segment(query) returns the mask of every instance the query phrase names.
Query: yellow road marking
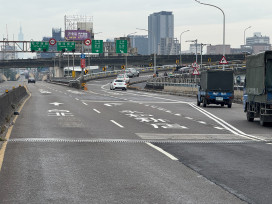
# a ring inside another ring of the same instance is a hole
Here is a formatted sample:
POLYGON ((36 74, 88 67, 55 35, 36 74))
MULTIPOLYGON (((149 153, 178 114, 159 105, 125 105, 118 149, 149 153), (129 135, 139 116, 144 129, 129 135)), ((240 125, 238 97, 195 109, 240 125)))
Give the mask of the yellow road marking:
MULTIPOLYGON (((18 115, 16 115, 13 120, 13 125, 9 127, 9 128, 5 136, 5 140, 6 140, 3 144, 0 150, 0 172, 1 170, 4 158, 5 152, 7 145, 7 140, 9 140, 13 127, 18 117, 18 115)), ((25 104, 29 99, 31 96, 31 94, 28 89, 26 85, 23 86, 25 87, 27 92, 29 95, 25 101, 23 102, 18 111, 19 112, 21 112, 22 109, 25 104)))

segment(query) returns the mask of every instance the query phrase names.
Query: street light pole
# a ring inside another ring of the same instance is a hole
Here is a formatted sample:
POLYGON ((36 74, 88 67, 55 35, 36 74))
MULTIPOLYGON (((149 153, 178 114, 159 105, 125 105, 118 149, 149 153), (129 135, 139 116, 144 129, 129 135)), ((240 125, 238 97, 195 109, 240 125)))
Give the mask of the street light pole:
POLYGON ((244 29, 244 45, 245 47, 246 43, 245 33, 247 29, 251 28, 251 26, 250 26, 244 29))
POLYGON ((196 64, 197 62, 197 39, 195 40, 189 40, 185 42, 194 42, 196 46, 195 54, 196 56, 196 64))
POLYGON ((203 46, 209 45, 211 44, 205 44, 201 43, 200 46, 201 44, 201 57, 200 70, 202 70, 202 57, 203 53, 202 55, 203 51, 203 46))
MULTIPOLYGON (((197 3, 209 6, 214 7, 218 9, 222 12, 223 16, 223 55, 225 58, 225 14, 223 10, 217 6, 211 4, 203 3, 197 0, 195 0, 197 3)), ((223 64, 223 70, 225 69, 223 64)))
MULTIPOLYGON (((125 62, 126 64, 125 65, 125 69, 127 69, 127 61, 128 51, 126 54, 126 58, 125 62)), ((127 40, 128 38, 128 36, 134 34, 138 33, 136 32, 132 32, 134 33, 131 33, 127 35, 127 40)))
POLYGON ((181 37, 183 33, 190 31, 191 30, 185 30, 187 31, 183 31, 180 35, 180 59, 179 63, 180 61, 180 66, 182 66, 181 57, 181 37))
POLYGON ((156 57, 155 42, 156 42, 155 39, 155 34, 150 30, 138 28, 135 29, 141 30, 148 31, 146 32, 151 32, 153 36, 153 43, 154 57, 154 74, 156 74, 156 57))

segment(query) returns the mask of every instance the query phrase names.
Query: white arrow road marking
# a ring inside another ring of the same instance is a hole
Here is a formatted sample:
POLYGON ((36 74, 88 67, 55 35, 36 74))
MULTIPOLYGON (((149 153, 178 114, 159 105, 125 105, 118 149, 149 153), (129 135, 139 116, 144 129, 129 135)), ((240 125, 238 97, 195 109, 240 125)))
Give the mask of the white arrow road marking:
POLYGON ((64 103, 54 102, 53 103, 49 103, 56 106, 58 106, 62 104, 64 103))

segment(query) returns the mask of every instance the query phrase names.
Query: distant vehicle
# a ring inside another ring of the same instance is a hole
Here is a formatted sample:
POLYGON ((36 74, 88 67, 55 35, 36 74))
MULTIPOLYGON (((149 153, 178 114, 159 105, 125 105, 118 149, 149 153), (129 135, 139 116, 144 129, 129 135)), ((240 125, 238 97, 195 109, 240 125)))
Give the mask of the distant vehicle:
POLYGON ((234 76, 233 71, 213 70, 206 70, 208 71, 203 71, 201 74, 200 80, 200 84, 198 87, 197 101, 197 105, 200 106, 201 103, 203 103, 203 107, 205 107, 209 104, 219 104, 222 106, 227 105, 229 109, 230 107, 231 109, 233 99, 234 97, 234 76))
POLYGON ((114 78, 113 82, 111 82, 110 86, 110 90, 120 89, 125 90, 127 90, 127 84, 125 80, 115 79, 114 78))
POLYGON ((128 71, 132 72, 134 78, 135 76, 139 77, 139 71, 138 71, 134 68, 128 68, 125 70, 130 70, 128 71))
POLYGON ((35 83, 35 81, 36 83, 35 78, 30 77, 29 79, 28 77, 28 83, 35 83))
POLYGON ((134 77, 133 73, 129 70, 127 69, 126 68, 125 72, 128 76, 130 78, 134 77))
POLYGON ((121 80, 125 80, 127 84, 128 83, 129 83, 130 80, 127 74, 118 74, 116 79, 121 80))
POLYGON ((254 121, 254 118, 260 118, 260 125, 264 126, 267 122, 272 122, 272 51, 267 51, 254 55, 248 56, 246 62, 246 73, 245 88, 244 97, 246 96, 244 103, 245 103, 244 110, 247 115, 247 120, 251 122, 254 121))

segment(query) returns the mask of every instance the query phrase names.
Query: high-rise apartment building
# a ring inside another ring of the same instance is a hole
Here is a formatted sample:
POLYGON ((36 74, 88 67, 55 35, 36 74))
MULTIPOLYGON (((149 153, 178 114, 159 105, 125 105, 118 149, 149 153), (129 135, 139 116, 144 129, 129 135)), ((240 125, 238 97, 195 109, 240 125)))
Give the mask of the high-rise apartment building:
MULTIPOLYGON (((150 54, 154 53, 154 49, 155 49, 155 53, 160 53, 159 50, 160 48, 165 50, 164 46, 160 45, 162 37, 163 38, 167 39, 168 38, 174 39, 174 17, 172 13, 173 12, 162 11, 160 12, 154 13, 148 16, 148 54, 150 54)), ((167 40, 169 42, 173 42, 175 41, 167 40)), ((165 46, 168 47, 168 45, 165 46)), ((166 53, 169 54, 171 53, 166 53)))

